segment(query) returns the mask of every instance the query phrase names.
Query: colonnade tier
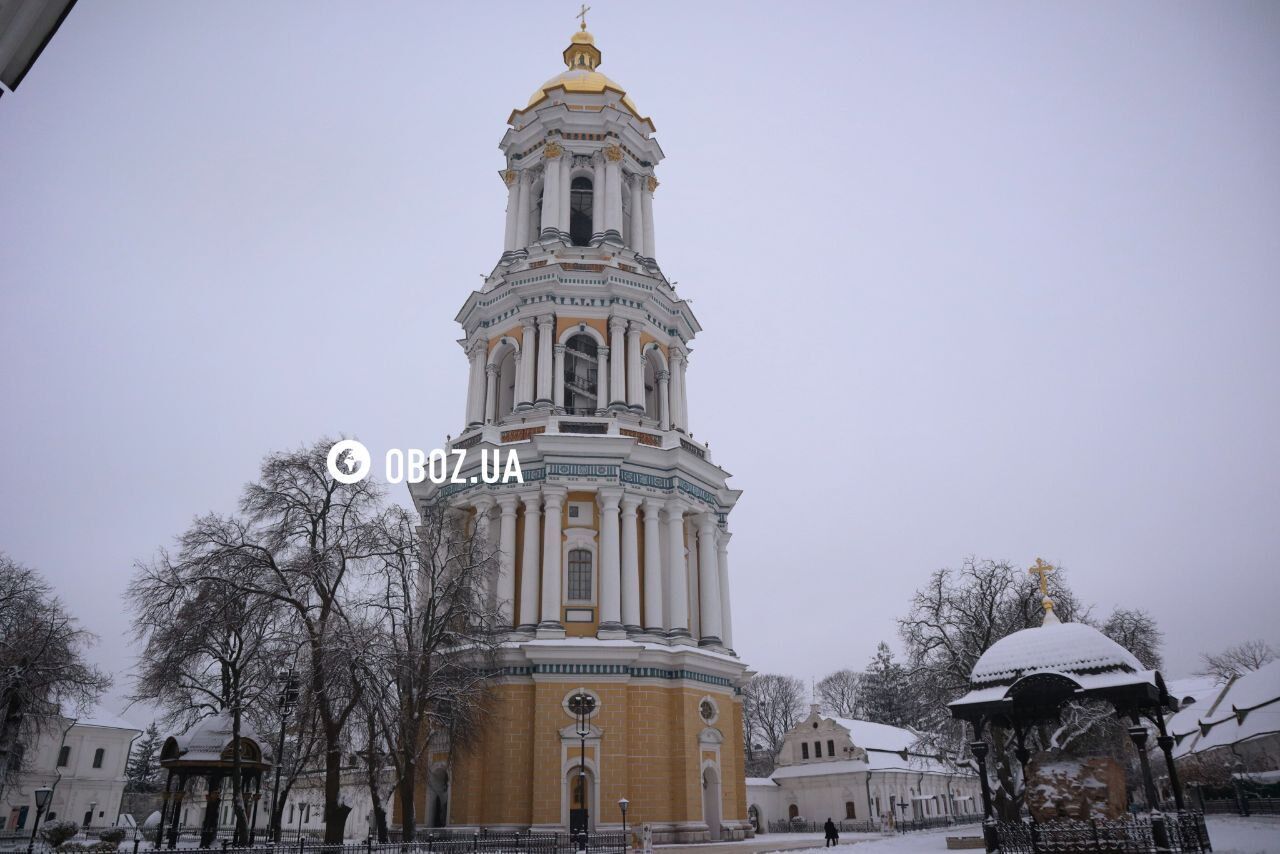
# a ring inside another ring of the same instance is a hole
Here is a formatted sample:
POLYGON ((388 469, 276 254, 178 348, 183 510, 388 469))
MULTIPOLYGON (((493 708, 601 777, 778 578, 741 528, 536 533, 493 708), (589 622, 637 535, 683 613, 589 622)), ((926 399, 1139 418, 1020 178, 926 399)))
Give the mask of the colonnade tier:
MULTIPOLYGON (((556 318, 547 315, 522 319, 520 341, 510 337, 504 346, 492 348, 488 339, 476 338, 467 345, 470 370, 465 418, 468 428, 496 423, 508 415, 535 409, 565 413, 566 376, 572 366, 567 363, 565 344, 555 340, 556 318), (504 401, 502 366, 495 359, 506 359, 509 354, 514 361, 510 401, 504 401)), ((573 414, 603 415, 612 412, 634 412, 657 421, 660 430, 688 431, 686 384, 688 352, 674 345, 667 350, 664 368, 660 357, 652 364, 655 395, 649 400, 645 382, 646 352, 641 343, 644 323, 615 316, 608 319, 608 346, 597 342, 596 357, 595 408, 590 412, 577 411, 573 414)))
POLYGON ((571 153, 560 140, 550 139, 541 146, 539 162, 523 168, 510 168, 502 173, 508 192, 504 247, 507 252, 523 249, 542 239, 566 239, 571 233, 571 202, 574 178, 589 179, 591 186, 592 244, 609 241, 626 246, 639 256, 650 259, 656 255, 652 201, 658 182, 651 173, 625 168, 623 148, 614 142, 591 152, 571 153))
POLYGON ((635 494, 618 487, 599 488, 593 493, 597 523, 590 525, 563 524, 569 489, 561 486, 543 486, 535 490, 479 495, 459 507, 473 512, 474 533, 495 547, 499 556, 497 574, 489 593, 498 609, 502 625, 522 633, 546 637, 564 637, 564 609, 594 609, 598 637, 605 639, 645 636, 710 647, 733 648, 728 559, 729 532, 721 528, 717 512, 681 498, 662 498, 635 494), (593 556, 590 599, 573 601, 563 582, 574 543, 582 543, 593 556), (520 583, 516 589, 518 525, 522 520, 523 535, 518 564, 520 583), (588 543, 569 535, 577 529, 588 543))

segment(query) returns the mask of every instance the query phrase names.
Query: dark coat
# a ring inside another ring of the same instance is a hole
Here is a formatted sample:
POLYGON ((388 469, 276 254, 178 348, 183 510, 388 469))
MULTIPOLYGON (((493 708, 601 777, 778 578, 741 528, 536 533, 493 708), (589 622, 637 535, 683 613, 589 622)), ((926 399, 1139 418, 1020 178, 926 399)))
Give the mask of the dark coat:
POLYGON ((834 823, 830 818, 825 822, 824 827, 825 837, 829 839, 838 839, 838 832, 834 823))

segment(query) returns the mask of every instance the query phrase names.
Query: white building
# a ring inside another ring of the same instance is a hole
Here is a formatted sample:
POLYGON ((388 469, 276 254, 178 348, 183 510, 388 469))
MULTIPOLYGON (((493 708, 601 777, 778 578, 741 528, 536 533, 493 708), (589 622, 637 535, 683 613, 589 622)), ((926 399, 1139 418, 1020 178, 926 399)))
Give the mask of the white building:
POLYGON ((891 814, 898 820, 976 814, 980 809, 979 779, 972 771, 947 764, 934 755, 918 752, 919 735, 911 730, 866 721, 824 716, 814 704, 809 715, 787 734, 776 758, 777 766, 770 778, 750 778, 747 782, 749 813, 761 831, 767 831, 769 822, 798 818, 821 823, 828 818, 838 821, 880 820, 891 814))
POLYGON ((142 731, 120 718, 100 709, 83 718, 59 718, 41 734, 27 753, 27 769, 16 784, 5 788, 0 803, 0 815, 5 817, 4 830, 17 831, 31 828, 35 815, 34 790, 43 786, 53 789, 52 801, 41 821, 74 821, 86 827, 102 827, 115 825, 124 789, 130 747, 142 731))

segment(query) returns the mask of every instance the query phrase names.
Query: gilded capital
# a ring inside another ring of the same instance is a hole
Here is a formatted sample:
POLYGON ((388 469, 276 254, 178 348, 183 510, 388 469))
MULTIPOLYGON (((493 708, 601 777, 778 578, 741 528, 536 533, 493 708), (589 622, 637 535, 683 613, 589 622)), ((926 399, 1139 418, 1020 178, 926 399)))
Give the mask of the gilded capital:
POLYGON ((649 192, 651 193, 655 192, 659 185, 659 181, 654 176, 649 176, 647 186, 649 192))
POLYGON ((543 156, 547 159, 555 159, 560 157, 564 152, 563 148, 558 142, 550 141, 545 144, 543 151, 543 156))
POLYGON ((502 178, 505 184, 509 187, 516 183, 518 176, 518 171, 509 168, 502 173, 502 178))
POLYGON ((612 162, 617 162, 621 160, 623 156, 622 148, 614 143, 602 149, 606 159, 612 162))

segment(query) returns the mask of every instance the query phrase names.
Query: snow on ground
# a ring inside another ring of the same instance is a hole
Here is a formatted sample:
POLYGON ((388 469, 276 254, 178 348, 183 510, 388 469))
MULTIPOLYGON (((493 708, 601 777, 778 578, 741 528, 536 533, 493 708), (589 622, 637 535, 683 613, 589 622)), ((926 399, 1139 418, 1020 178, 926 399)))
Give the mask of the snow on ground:
MULTIPOLYGON (((1259 817, 1209 816, 1206 822, 1214 854, 1280 854, 1280 817, 1259 817)), ((856 854, 931 854, 946 851, 946 837, 950 835, 961 836, 977 836, 982 832, 978 826, 973 825, 932 831, 923 831, 886 837, 864 834, 841 834, 841 842, 856 844, 856 854)), ((820 846, 806 849, 790 848, 785 854, 807 854, 824 850, 820 846)), ((792 834, 776 834, 756 839, 781 842, 792 834)), ((757 849, 762 853, 780 849, 765 847, 757 849)), ((818 841, 822 840, 821 834, 816 834, 818 841)))

